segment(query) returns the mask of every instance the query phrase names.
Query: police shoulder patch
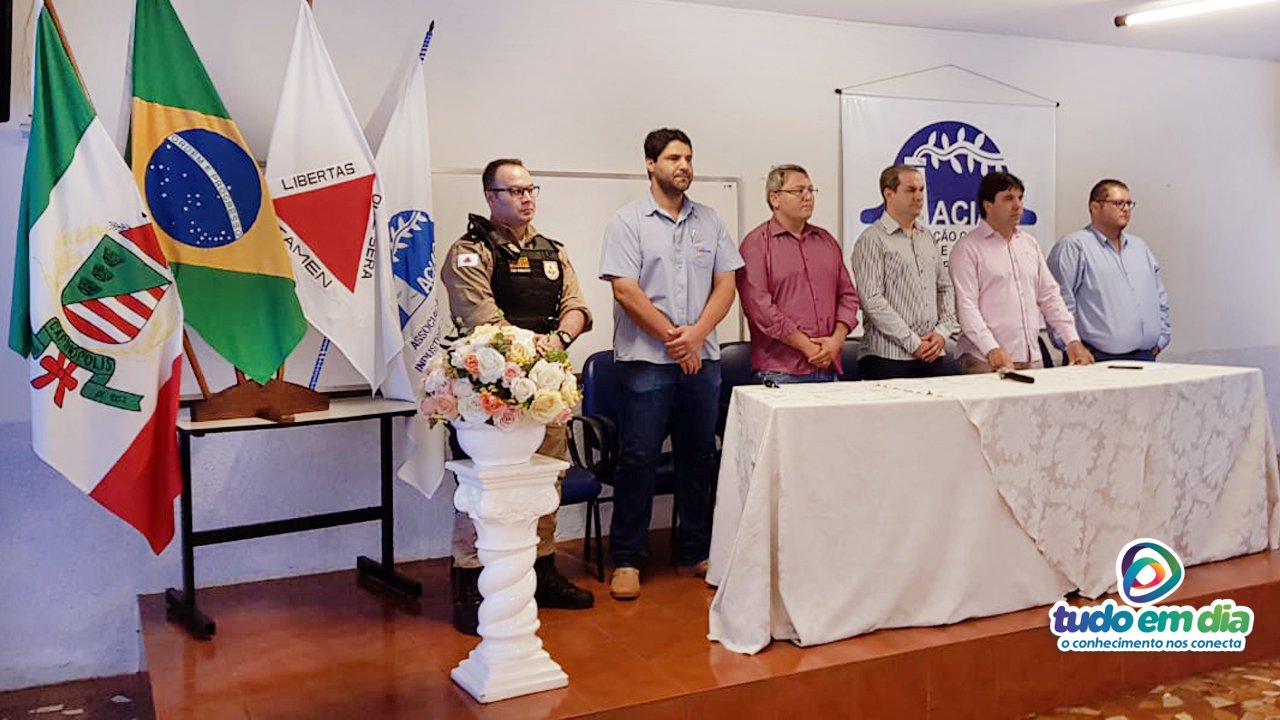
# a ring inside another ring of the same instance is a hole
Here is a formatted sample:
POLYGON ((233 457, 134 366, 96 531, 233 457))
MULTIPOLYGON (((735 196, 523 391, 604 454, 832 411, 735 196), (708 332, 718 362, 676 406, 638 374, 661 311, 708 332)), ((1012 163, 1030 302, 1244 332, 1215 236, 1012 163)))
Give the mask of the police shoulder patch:
POLYGON ((455 265, 457 268, 472 267, 476 267, 480 266, 480 257, 478 253, 460 253, 456 256, 455 265))

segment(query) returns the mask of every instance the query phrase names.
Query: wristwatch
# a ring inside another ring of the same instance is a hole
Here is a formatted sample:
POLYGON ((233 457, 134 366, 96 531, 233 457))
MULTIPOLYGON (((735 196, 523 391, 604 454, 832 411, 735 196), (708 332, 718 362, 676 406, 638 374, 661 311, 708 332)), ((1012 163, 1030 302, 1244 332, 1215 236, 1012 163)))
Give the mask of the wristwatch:
POLYGON ((576 338, 564 330, 557 330, 555 334, 559 339, 563 348, 567 349, 576 338))

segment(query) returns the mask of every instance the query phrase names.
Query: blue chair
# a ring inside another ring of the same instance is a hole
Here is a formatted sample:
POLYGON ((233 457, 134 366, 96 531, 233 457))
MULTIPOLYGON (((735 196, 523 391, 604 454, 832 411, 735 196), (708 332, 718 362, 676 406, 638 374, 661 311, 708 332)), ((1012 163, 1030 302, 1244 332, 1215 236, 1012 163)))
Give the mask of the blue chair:
POLYGON ((717 437, 722 439, 727 421, 728 411, 734 388, 735 386, 752 384, 752 376, 750 356, 751 343, 747 341, 733 341, 721 345, 721 383, 719 399, 719 410, 716 433, 717 437))
MULTIPOLYGON (((569 450, 574 469, 589 475, 600 485, 614 485, 619 453, 619 446, 616 420, 617 414, 616 376, 612 351, 600 351, 590 356, 583 365, 581 386, 583 394, 582 413, 569 420, 569 450)), ((589 488, 584 495, 588 514, 584 536, 584 556, 590 563, 592 541, 594 537, 594 553, 598 579, 603 583, 605 562, 602 536, 603 532, 599 506, 613 500, 612 492, 605 497, 599 491, 591 498, 589 488)), ((674 494, 675 486, 674 462, 670 452, 665 452, 661 457, 655 480, 655 495, 674 494)), ((677 510, 673 505, 671 525, 673 550, 678 540, 677 510)))
POLYGON ((586 503, 586 515, 583 545, 583 558, 590 563, 592 557, 591 544, 594 522, 594 534, 596 542, 596 552, 597 578, 603 581, 603 549, 601 539, 601 523, 599 506, 603 489, 603 485, 594 473, 579 464, 575 457, 575 447, 571 440, 569 447, 573 462, 562 480, 560 507, 586 503))

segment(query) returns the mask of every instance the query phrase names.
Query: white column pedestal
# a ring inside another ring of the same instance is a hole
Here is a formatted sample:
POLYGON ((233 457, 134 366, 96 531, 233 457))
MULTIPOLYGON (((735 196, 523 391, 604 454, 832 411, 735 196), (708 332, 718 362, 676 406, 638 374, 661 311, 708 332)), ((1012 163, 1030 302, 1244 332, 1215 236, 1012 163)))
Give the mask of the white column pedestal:
POLYGON ((483 600, 479 610, 480 643, 451 673, 451 678, 482 704, 566 686, 569 679, 560 666, 549 657, 536 633, 540 626, 534 597, 536 582, 533 566, 536 556, 538 518, 558 509, 559 499, 554 485, 557 475, 569 466, 567 462, 535 454, 530 462, 510 466, 476 467, 471 460, 449 461, 445 466, 456 474, 459 484, 454 497, 455 506, 473 519, 477 533, 477 554, 484 567, 478 581, 483 600))

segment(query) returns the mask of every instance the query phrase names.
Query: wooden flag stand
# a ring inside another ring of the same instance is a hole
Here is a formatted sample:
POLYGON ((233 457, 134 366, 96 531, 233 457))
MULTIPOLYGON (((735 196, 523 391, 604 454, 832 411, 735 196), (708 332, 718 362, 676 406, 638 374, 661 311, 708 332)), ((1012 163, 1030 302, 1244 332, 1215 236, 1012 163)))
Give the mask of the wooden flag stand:
POLYGON ((240 369, 235 368, 236 384, 212 394, 184 329, 184 348, 201 391, 202 399, 190 404, 191 418, 195 421, 222 420, 249 417, 257 417, 275 422, 286 423, 292 422, 296 413, 328 410, 329 398, 324 394, 300 385, 283 380, 283 363, 274 377, 264 385, 246 377, 240 369))

